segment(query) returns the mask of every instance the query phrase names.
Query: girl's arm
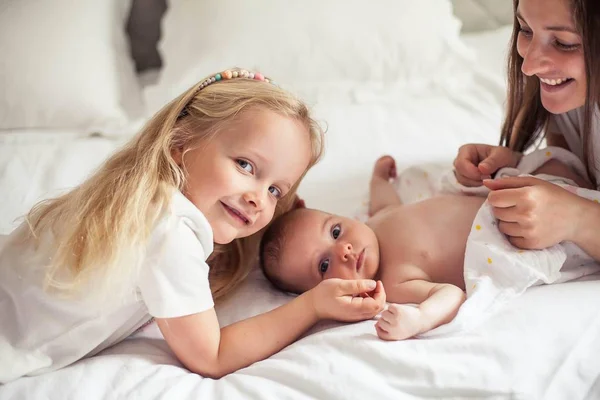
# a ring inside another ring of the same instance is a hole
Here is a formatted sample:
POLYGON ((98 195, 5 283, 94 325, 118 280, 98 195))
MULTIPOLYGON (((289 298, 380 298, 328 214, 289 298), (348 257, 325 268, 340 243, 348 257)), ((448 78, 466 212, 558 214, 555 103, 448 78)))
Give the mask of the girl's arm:
POLYGON ((220 328, 214 309, 183 317, 164 319, 157 319, 158 325, 167 342, 178 358, 188 369, 203 376, 217 379, 272 355, 293 342, 320 319, 334 319, 344 321, 356 321, 370 319, 382 310, 385 303, 385 292, 381 283, 367 280, 351 281, 336 279, 330 279, 322 282, 315 288, 295 298, 288 303, 269 312, 220 328), (372 297, 354 297, 376 289, 372 297))
POLYGON ((380 338, 387 340, 403 340, 428 331, 451 321, 457 314, 460 307, 464 302, 466 297, 464 292, 456 286, 449 284, 442 284, 421 280, 412 280, 395 285, 391 290, 388 301, 401 304, 391 304, 387 310, 383 312, 380 319, 376 324, 376 329, 380 338), (417 308, 403 304, 418 304, 417 308))

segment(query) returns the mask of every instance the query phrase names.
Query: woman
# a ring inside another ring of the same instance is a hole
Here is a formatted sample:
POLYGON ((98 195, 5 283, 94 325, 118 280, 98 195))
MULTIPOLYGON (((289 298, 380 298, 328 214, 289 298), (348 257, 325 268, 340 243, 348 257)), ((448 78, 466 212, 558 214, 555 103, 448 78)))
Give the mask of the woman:
POLYGON ((514 0, 514 26, 508 63, 508 88, 507 113, 502 130, 501 146, 470 144, 461 147, 454 162, 456 178, 465 186, 479 186, 483 184, 493 191, 488 198, 499 221, 499 228, 515 246, 526 249, 543 249, 563 241, 572 241, 600 262, 600 204, 587 200, 545 181, 531 177, 518 177, 496 180, 488 180, 499 168, 516 166, 524 151, 536 144, 544 135, 548 145, 564 147, 580 157, 586 166, 590 187, 600 188, 600 4, 597 0, 514 0))

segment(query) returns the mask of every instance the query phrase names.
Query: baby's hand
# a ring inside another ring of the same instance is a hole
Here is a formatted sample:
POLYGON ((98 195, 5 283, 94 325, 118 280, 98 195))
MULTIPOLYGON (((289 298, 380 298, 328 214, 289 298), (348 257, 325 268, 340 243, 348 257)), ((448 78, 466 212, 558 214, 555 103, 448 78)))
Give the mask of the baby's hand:
POLYGON ((397 304, 390 304, 387 310, 382 313, 380 318, 375 325, 376 330, 379 337, 384 340, 402 340, 410 338, 420 333, 422 324, 421 317, 421 312, 418 308, 410 306, 397 304))
POLYGON ((378 159, 376 163, 374 168, 373 175, 381 178, 387 181, 387 180, 392 179, 397 177, 396 163, 393 157, 387 155, 378 159))

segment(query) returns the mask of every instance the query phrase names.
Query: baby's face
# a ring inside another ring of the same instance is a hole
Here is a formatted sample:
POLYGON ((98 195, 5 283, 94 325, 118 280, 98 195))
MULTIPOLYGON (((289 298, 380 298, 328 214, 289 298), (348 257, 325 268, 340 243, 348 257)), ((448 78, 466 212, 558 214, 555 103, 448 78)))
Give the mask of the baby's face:
POLYGON ((377 273, 379 265, 379 248, 377 239, 371 228, 358 221, 314 210, 306 209, 301 212, 292 222, 287 232, 278 273, 279 278, 285 282, 291 283, 302 292, 309 290, 325 279, 335 278, 348 279, 374 279, 377 273))

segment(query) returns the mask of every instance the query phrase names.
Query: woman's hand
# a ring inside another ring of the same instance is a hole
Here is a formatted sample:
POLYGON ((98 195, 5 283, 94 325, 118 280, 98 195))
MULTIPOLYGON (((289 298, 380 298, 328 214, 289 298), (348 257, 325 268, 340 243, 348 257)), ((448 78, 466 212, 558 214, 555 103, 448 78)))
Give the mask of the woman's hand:
POLYGON ((499 220, 498 227, 501 232, 507 235, 510 242, 517 247, 525 249, 543 249, 564 241, 576 241, 582 218, 586 218, 582 213, 582 203, 588 201, 559 186, 534 177, 510 177, 496 180, 485 180, 484 185, 493 191, 488 196, 488 203, 492 206, 495 217, 499 220))
POLYGON ((316 314, 319 319, 329 319, 347 322, 352 322, 364 320, 372 318, 383 310, 386 299, 386 295, 381 281, 365 280, 326 279, 308 292, 311 297, 312 303, 316 314))
POLYGON ((495 146, 483 144, 468 144, 460 147, 458 154, 454 161, 454 168, 457 181, 464 186, 473 187, 481 186, 484 179, 488 179, 493 174, 500 169, 506 167, 516 167, 523 155, 503 146, 495 146))

